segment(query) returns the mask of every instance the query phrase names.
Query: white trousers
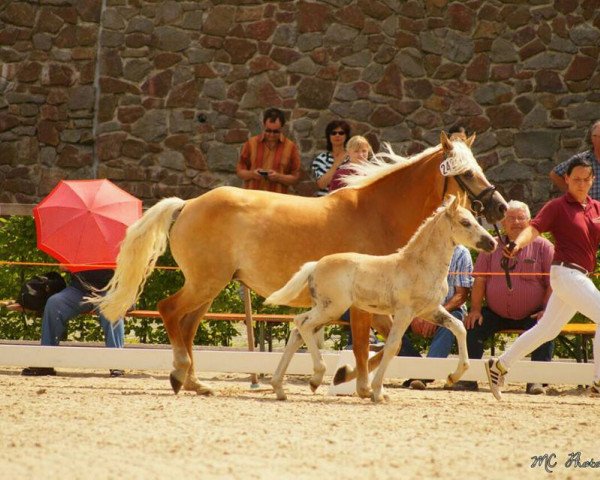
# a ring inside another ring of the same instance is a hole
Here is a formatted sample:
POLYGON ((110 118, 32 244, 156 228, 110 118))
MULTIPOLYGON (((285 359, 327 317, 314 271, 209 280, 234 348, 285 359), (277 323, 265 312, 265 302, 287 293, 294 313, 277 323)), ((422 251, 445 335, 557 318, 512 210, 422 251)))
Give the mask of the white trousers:
MULTIPOLYGON (((563 326, 568 323, 575 314, 579 312, 591 319, 598 325, 600 321, 600 292, 589 278, 576 270, 561 266, 552 266, 550 272, 550 281, 552 292, 543 316, 534 327, 523 333, 514 343, 499 359, 502 365, 508 369, 515 363, 544 343, 553 339, 558 336, 563 326)), ((597 328, 593 343, 594 369, 594 380, 600 380, 600 328, 597 328)))

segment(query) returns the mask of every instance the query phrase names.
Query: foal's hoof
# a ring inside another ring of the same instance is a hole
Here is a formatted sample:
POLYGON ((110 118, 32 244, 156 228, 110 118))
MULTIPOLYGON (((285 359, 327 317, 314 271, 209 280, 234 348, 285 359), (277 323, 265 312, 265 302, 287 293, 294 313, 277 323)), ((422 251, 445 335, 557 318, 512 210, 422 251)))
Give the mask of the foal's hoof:
POLYGON ((201 383, 198 383, 194 389, 193 390, 198 394, 196 395, 213 396, 215 395, 213 389, 208 386, 201 383))
POLYGON ((169 377, 170 382, 173 390, 175 394, 178 394, 183 384, 183 382, 179 381, 172 372, 169 377))
POLYGON ((310 380, 309 384, 312 392, 315 393, 317 389, 318 389, 321 384, 322 383, 318 383, 311 381, 310 380))
POLYGON ((389 401, 389 397, 387 394, 383 394, 375 395, 374 392, 371 396, 371 399, 373 403, 382 403, 387 402, 389 401))
POLYGON ((452 374, 449 374, 447 377, 444 388, 451 388, 456 382, 453 378, 452 374))
POLYGON ((213 389, 208 385, 200 381, 193 375, 189 375, 183 385, 183 389, 187 391, 194 392, 198 395, 210 396, 214 395, 213 389))
POLYGON ((357 389, 357 395, 361 398, 372 398, 373 394, 372 390, 369 388, 365 389, 357 389))
POLYGON ((274 392, 276 395, 277 400, 282 401, 283 401, 287 400, 287 396, 283 388, 275 388, 274 386, 274 392))

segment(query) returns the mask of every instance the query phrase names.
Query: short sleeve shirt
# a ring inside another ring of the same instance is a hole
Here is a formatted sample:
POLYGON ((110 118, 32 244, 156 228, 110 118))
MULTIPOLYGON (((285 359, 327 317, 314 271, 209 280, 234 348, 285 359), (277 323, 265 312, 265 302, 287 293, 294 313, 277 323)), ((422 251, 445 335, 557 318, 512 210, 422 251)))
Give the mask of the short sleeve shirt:
POLYGON ((563 195, 546 203, 530 224, 540 232, 551 232, 555 238, 556 244, 554 260, 574 263, 589 271, 594 271, 596 263, 596 254, 600 241, 600 202, 595 200, 588 196, 585 208, 567 192, 563 195))
POLYGON ((498 315, 507 319, 520 320, 542 309, 549 283, 549 273, 554 253, 554 247, 548 240, 542 237, 537 237, 533 242, 517 252, 514 274, 511 278, 513 288, 509 291, 500 262, 503 257, 501 242, 491 254, 483 252, 479 254, 475 263, 474 274, 485 273, 485 296, 488 307, 498 315))
POLYGON ((332 177, 328 188, 330 192, 341 188, 345 186, 344 177, 355 173, 354 169, 349 161, 346 161, 338 167, 336 171, 332 177))
MULTIPOLYGON (((461 245, 457 245, 454 250, 449 267, 449 274, 447 278, 449 288, 448 293, 443 302, 445 305, 453 295, 454 296, 457 286, 467 288, 471 288, 473 284, 473 280, 471 273, 473 270, 473 264, 471 256, 467 248, 461 245)), ((466 307, 464 303, 460 308, 466 314, 466 307)))
MULTIPOLYGON (((281 134, 275 149, 269 149, 263 133, 249 139, 243 146, 240 155, 239 163, 244 165, 246 169, 251 170, 258 169, 273 170, 279 173, 290 174, 297 172, 300 168, 300 156, 298 148, 294 142, 281 134)), ((288 193, 289 187, 281 183, 276 182, 272 182, 267 179, 262 178, 260 179, 252 179, 244 181, 244 188, 256 190, 261 190, 282 193, 288 193)))
MULTIPOLYGON (((311 165, 311 168, 314 179, 317 180, 330 170, 334 162, 334 158, 331 152, 327 151, 323 152, 316 156, 311 165)), ((317 196, 324 196, 329 192, 328 188, 322 188, 324 189, 319 189, 316 193, 317 196)))

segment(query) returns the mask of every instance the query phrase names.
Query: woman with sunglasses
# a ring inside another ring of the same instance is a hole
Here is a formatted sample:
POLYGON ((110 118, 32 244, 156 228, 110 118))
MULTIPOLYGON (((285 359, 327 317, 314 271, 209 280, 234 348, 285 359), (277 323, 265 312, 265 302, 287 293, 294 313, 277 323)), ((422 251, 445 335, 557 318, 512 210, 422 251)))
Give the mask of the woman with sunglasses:
POLYGON ((326 127, 326 134, 327 150, 316 156, 311 165, 312 172, 319 189, 316 193, 317 196, 323 196, 327 194, 330 181, 338 167, 344 160, 346 153, 345 149, 347 141, 349 140, 351 131, 350 125, 345 120, 335 120, 328 123, 326 127))

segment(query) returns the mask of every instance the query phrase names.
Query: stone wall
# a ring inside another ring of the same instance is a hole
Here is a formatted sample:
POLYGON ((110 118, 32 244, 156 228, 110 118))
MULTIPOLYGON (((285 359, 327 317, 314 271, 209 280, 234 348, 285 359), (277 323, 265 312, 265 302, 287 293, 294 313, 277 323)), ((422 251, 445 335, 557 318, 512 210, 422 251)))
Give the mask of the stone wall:
MULTIPOLYGON (((329 120, 340 117, 349 120, 355 133, 367 135, 375 145, 388 140, 399 153, 413 153, 438 142, 440 129, 462 124, 479 135, 473 148, 491 180, 497 183, 508 198, 520 198, 537 206, 551 195, 547 174, 551 166, 584 148, 586 128, 600 116, 600 0, 473 0, 451 2, 447 0, 209 1, 104 0, 48 0, 2 2, 0 9, 0 202, 37 202, 62 178, 108 177, 149 204, 165 196, 193 197, 219 185, 239 183, 234 173, 238 151, 244 140, 260 131, 260 113, 266 106, 279 106, 289 115, 288 132, 300 145, 305 173, 314 154, 324 148, 324 127, 329 120)), ((306 172, 299 193, 310 194, 311 186, 306 172)))

